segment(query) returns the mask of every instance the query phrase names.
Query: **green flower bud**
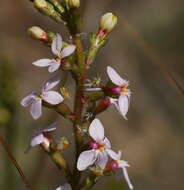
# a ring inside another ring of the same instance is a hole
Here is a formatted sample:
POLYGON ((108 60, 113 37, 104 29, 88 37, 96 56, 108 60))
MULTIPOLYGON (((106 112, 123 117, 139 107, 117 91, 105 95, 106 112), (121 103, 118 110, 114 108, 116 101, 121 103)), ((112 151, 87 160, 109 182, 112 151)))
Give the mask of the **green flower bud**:
POLYGON ((32 26, 32 27, 28 29, 28 34, 32 36, 34 39, 43 40, 43 41, 47 40, 47 36, 46 32, 39 27, 37 26, 32 26))
POLYGON ((46 8, 47 10, 47 2, 44 0, 34 0, 34 6, 39 9, 41 9, 46 8))
POLYGON ((61 137, 60 141, 57 145, 57 150, 63 150, 67 148, 68 148, 69 144, 69 142, 67 138, 65 137, 61 137))
POLYGON ((65 99, 71 98, 70 97, 70 93, 68 89, 64 87, 63 87, 59 89, 61 90, 60 91, 62 95, 64 98, 65 99))
POLYGON ((105 32, 109 33, 113 30, 117 23, 117 17, 111 13, 108 13, 104 14, 101 18, 100 25, 100 29, 104 31, 105 32))
POLYGON ((33 2, 36 9, 43 14, 48 16, 55 20, 55 21, 60 22, 64 24, 66 24, 62 19, 61 17, 63 16, 57 12, 52 4, 44 0, 34 0, 34 2, 33 2))
POLYGON ((80 7, 80 0, 68 0, 68 4, 70 8, 76 8, 80 7))

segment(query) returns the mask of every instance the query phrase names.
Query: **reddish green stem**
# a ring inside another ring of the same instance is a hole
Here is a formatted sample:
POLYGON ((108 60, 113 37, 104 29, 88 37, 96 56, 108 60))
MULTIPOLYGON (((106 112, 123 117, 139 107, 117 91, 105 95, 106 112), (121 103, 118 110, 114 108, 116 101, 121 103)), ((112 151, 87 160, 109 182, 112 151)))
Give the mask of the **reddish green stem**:
POLYGON ((25 185, 27 190, 33 190, 31 186, 23 172, 23 171, 18 163, 9 149, 8 145, 7 144, 2 136, 0 136, 0 142, 2 146, 7 154, 9 158, 17 170, 22 180, 25 185))

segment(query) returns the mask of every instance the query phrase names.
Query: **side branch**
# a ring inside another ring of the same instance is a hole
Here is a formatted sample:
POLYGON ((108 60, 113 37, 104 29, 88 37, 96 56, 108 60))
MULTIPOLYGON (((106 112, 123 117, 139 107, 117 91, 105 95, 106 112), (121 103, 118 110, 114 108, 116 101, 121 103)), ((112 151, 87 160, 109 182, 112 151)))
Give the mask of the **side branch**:
POLYGON ((33 190, 31 186, 23 172, 23 171, 18 163, 9 149, 8 145, 7 144, 2 136, 0 136, 0 142, 2 146, 7 154, 9 158, 17 170, 22 180, 25 185, 27 190, 33 190))
POLYGON ((63 103, 61 103, 57 105, 53 105, 49 104, 46 102, 45 103, 44 101, 43 106, 50 109, 54 109, 57 113, 61 115, 65 118, 71 120, 69 121, 74 122, 75 120, 75 114, 73 114, 69 107, 65 104, 63 103))

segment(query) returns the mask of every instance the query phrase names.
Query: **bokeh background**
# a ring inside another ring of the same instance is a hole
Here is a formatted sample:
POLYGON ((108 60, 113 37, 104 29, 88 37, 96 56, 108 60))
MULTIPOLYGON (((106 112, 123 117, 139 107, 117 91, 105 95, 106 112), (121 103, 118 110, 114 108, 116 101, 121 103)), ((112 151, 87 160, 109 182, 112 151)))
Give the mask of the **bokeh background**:
MULTIPOLYGON (((113 109, 99 115, 106 129, 106 134, 111 140, 115 150, 122 149, 124 159, 130 162, 129 174, 136 190, 184 190, 184 166, 184 132, 183 128, 184 124, 183 113, 184 97, 182 93, 168 75, 168 71, 181 87, 184 88, 184 52, 184 14, 183 9, 184 3, 180 0, 81 0, 84 19, 84 30, 83 39, 86 43, 88 32, 97 31, 100 16, 108 11, 114 12, 119 18, 118 25, 110 37, 108 43, 98 56, 89 74, 89 78, 98 73, 106 81, 106 66, 111 64, 119 73, 130 81, 132 93, 132 99, 128 116, 127 122, 113 109)), ((53 111, 44 109, 44 114, 39 120, 33 121, 27 109, 22 108, 19 103, 25 95, 34 89, 40 89, 42 82, 50 76, 46 69, 35 68, 31 63, 40 58, 51 56, 50 50, 28 36, 26 30, 33 25, 37 25, 45 29, 61 33, 65 40, 70 39, 64 27, 55 23, 49 18, 43 16, 35 10, 29 0, 1 0, 0 11, 1 15, 0 20, 0 132, 6 139, 9 146, 35 190, 52 190, 64 182, 63 175, 39 148, 32 149, 28 154, 24 153, 31 135, 34 130, 44 126, 56 120, 60 121, 62 127, 55 133, 56 137, 67 135, 72 142, 71 128, 70 123, 56 115, 53 111)), ((4 190, 15 189, 24 190, 24 186, 17 172, 0 145, 0 189, 4 190)), ((113 190, 128 189, 124 180, 116 182, 113 178, 109 177, 99 182, 93 189, 113 190)), ((72 161, 73 149, 65 151, 66 158, 72 161)), ((72 87, 72 80, 69 76, 66 85, 72 87)), ((72 104, 71 98, 68 104, 72 104)))

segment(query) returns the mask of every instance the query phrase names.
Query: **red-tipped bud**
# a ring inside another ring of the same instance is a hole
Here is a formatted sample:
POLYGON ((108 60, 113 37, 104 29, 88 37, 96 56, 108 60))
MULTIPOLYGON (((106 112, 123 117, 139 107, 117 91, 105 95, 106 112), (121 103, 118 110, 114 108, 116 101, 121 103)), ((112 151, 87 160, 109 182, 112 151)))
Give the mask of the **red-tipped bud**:
POLYGON ((100 26, 99 34, 97 35, 101 36, 104 36, 110 33, 115 27, 117 23, 117 17, 111 13, 107 13, 105 14, 101 17, 100 26))
POLYGON ((48 39, 47 34, 44 30, 37 26, 32 26, 32 27, 28 29, 28 34, 35 39, 37 39, 43 41, 47 41, 48 39))

